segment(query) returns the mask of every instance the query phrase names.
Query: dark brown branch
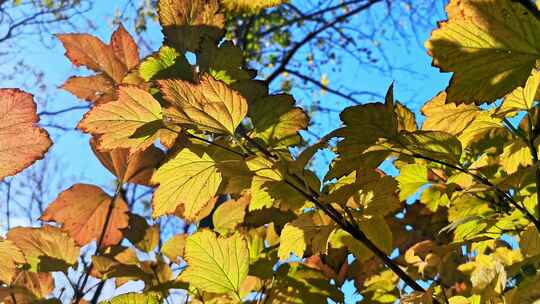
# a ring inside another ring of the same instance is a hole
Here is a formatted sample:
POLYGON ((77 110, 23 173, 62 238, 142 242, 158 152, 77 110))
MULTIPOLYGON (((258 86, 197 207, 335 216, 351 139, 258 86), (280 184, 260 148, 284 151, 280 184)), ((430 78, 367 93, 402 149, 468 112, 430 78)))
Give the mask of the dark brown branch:
MULTIPOLYGON (((109 223, 111 219, 115 204, 116 200, 121 196, 122 190, 122 183, 118 183, 114 194, 111 200, 107 213, 103 227, 98 240, 96 244, 96 248, 94 252, 93 256, 98 256, 100 253, 101 246, 104 240, 107 230, 109 223)), ((86 269, 82 282, 75 292, 75 299, 74 304, 78 304, 82 299, 85 293, 84 289, 87 283, 91 272, 93 268, 93 264, 91 261, 90 264, 86 269)))
POLYGON ((302 40, 295 44, 285 55, 281 61, 280 65, 266 78, 265 82, 269 84, 279 76, 285 70, 289 63, 297 52, 307 43, 318 36, 321 33, 328 29, 333 27, 337 24, 342 22, 364 10, 368 9, 370 7, 374 4, 383 1, 381 0, 370 0, 365 4, 360 6, 334 19, 333 21, 326 24, 314 31, 305 36, 302 40))

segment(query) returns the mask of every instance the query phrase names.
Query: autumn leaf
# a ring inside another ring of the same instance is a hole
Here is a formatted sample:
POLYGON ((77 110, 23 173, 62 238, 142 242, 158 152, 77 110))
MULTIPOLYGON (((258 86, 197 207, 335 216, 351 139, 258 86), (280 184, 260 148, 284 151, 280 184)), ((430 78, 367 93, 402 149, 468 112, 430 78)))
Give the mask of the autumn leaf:
POLYGON ((66 51, 66 55, 76 67, 84 66, 97 72, 103 72, 116 83, 121 83, 128 70, 121 60, 117 58, 113 49, 94 36, 86 34, 58 34, 57 37, 62 43, 66 51))
POLYGON ((43 221, 51 221, 62 224, 62 229, 68 232, 73 239, 80 245, 85 245, 94 240, 99 240, 102 234, 107 215, 112 204, 114 203, 112 211, 101 245, 103 247, 107 247, 118 244, 123 238, 123 234, 121 230, 128 226, 128 205, 119 197, 113 202, 110 196, 98 187, 93 185, 85 184, 76 184, 61 193, 60 193, 56 200, 50 204, 40 218, 43 221))
POLYGON ((159 244, 160 240, 160 232, 159 225, 150 226, 147 222, 145 218, 139 215, 133 214, 129 214, 129 225, 125 232, 125 237, 138 249, 144 252, 150 252, 154 250, 159 244))
POLYGON ((187 234, 178 234, 175 235, 164 243, 160 251, 163 254, 173 262, 178 262, 178 257, 184 258, 185 245, 187 237, 187 234))
POLYGON ((269 147, 276 148, 299 144, 302 140, 297 131, 307 128, 309 118, 305 112, 299 107, 294 107, 294 99, 289 95, 272 95, 257 100, 250 106, 250 117, 253 121, 254 131, 252 136, 262 139, 269 147))
POLYGON ((189 63, 183 54, 178 53, 176 49, 166 46, 162 46, 158 52, 144 59, 139 68, 139 75, 146 81, 171 78, 179 78, 185 80, 193 80, 194 71, 192 66, 189 63))
POLYGON ((138 48, 135 42, 130 34, 126 31, 124 27, 120 24, 116 31, 112 34, 110 44, 111 47, 115 56, 126 66, 127 70, 131 70, 139 64, 139 55, 138 48))
POLYGON ((533 108, 534 101, 540 84, 540 72, 534 70, 533 72, 526 82, 524 87, 519 87, 515 89, 509 94, 505 97, 503 102, 497 110, 495 114, 501 116, 512 117, 516 115, 521 111, 528 111, 533 108))
POLYGON ((231 200, 227 201, 219 206, 214 212, 212 218, 212 222, 214 226, 214 230, 222 234, 234 231, 237 226, 244 221, 244 217, 246 213, 246 209, 250 201, 251 197, 249 195, 245 195, 236 200, 231 200))
POLYGON ((161 303, 160 299, 158 295, 153 293, 127 293, 115 297, 110 300, 101 302, 103 304, 157 304, 161 303))
POLYGON ((12 285, 5 290, 0 290, 0 301, 3 296, 4 292, 8 292, 10 295, 4 303, 14 304, 18 303, 25 304, 41 303, 46 304, 60 304, 59 300, 54 298, 49 297, 55 288, 54 279, 51 273, 45 272, 33 272, 25 270, 20 270, 17 272, 16 279, 12 285), (12 303, 14 297, 17 303, 12 303))
POLYGON ((220 293, 233 293, 239 296, 239 289, 242 282, 247 277, 249 265, 249 255, 246 242, 243 237, 237 234, 227 238, 218 237, 212 232, 208 230, 203 230, 188 237, 185 249, 185 257, 188 267, 180 276, 181 279, 189 283, 195 287, 207 292, 220 293))
POLYGON ((463 131, 475 118, 480 112, 480 110, 477 106, 464 104, 457 105, 453 103, 446 103, 446 92, 441 92, 422 107, 421 112, 426 117, 422 125, 422 130, 435 131, 441 131, 449 133, 453 135, 457 135, 463 131))
POLYGON ((425 45, 433 59, 433 64, 445 72, 453 72, 454 74, 447 89, 448 96, 446 101, 456 103, 477 103, 492 102, 508 93, 518 86, 523 85, 535 64, 536 60, 540 58, 540 45, 537 39, 540 35, 540 21, 527 11, 521 4, 508 0, 491 0, 487 1, 475 0, 453 0, 447 5, 448 21, 439 24, 439 29, 435 30, 425 45))
POLYGON ((159 138, 161 134, 167 135, 173 131, 166 130, 163 124, 160 103, 149 93, 136 87, 130 86, 120 87, 118 100, 101 105, 94 108, 86 114, 77 127, 85 132, 96 134, 100 134, 98 145, 99 149, 108 150, 119 148, 129 148, 132 153, 138 151, 144 150, 154 143, 159 138))
POLYGON ((21 227, 16 227, 7 232, 7 239, 14 243, 23 253, 32 271, 48 272, 49 271, 67 271, 68 267, 74 265, 77 261, 80 249, 69 235, 62 231, 58 228, 50 226, 44 226, 39 228, 21 227))
POLYGON ((198 63, 201 73, 208 73, 216 79, 222 81, 228 85, 244 80, 249 80, 255 77, 256 73, 252 70, 244 69, 244 61, 242 49, 234 44, 232 41, 225 41, 218 46, 213 42, 205 40, 203 42, 201 50, 198 56, 198 63))
POLYGON ((159 21, 162 27, 166 39, 166 43, 171 45, 180 50, 185 50, 193 52, 199 50, 200 42, 203 38, 208 38, 213 41, 217 41, 221 37, 225 19, 223 15, 218 12, 219 5, 217 0, 158 0, 158 9, 159 21))
POLYGON ((246 115, 248 108, 246 100, 237 92, 227 87, 223 82, 219 81, 208 75, 203 75, 199 83, 195 84, 181 80, 162 80, 158 81, 164 98, 173 105, 164 110, 164 116, 171 122, 212 132, 234 134, 236 129, 246 115))
POLYGON ((255 0, 251 1, 247 0, 223 0, 221 4, 223 5, 226 10, 231 11, 242 12, 257 13, 266 8, 279 5, 285 2, 287 0, 255 0))
POLYGON ((0 240, 0 259, 2 262, 0 265, 0 281, 8 285, 11 284, 17 269, 18 265, 26 263, 26 259, 21 251, 12 241, 8 240, 0 240))
POLYGON ((36 126, 39 119, 36 113, 36 105, 31 95, 17 89, 0 89, 0 147, 0 179, 13 175, 21 171, 43 157, 52 143, 46 131, 36 126))
POLYGON ((110 151, 100 151, 96 148, 97 144, 93 137, 90 141, 90 145, 95 155, 105 168, 118 178, 119 181, 123 183, 131 183, 150 186, 150 180, 156 168, 161 162, 165 156, 164 152, 154 146, 151 146, 143 151, 138 151, 134 153, 129 153, 129 149, 118 148, 110 151))
POLYGON ((172 214, 180 207, 180 213, 185 220, 192 221, 199 221, 198 214, 204 210, 206 206, 216 193, 222 180, 221 174, 217 169, 215 161, 209 155, 205 153, 198 154, 193 148, 184 148, 178 152, 165 162, 154 174, 151 181, 159 185, 154 194, 152 203, 153 207, 152 217, 156 218, 163 215, 172 214))
POLYGON ((96 74, 98 75, 86 76, 72 76, 62 85, 62 89, 66 90, 80 99, 92 102, 97 105, 106 103, 115 99, 116 99, 115 84, 109 77, 103 74, 96 74))

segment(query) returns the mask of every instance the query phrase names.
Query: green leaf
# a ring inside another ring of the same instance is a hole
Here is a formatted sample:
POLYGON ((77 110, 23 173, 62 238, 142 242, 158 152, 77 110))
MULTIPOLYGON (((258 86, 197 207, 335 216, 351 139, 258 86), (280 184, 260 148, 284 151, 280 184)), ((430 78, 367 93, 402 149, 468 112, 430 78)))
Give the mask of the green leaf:
POLYGON ((228 238, 217 237, 214 233, 208 230, 203 230, 191 235, 187 240, 185 250, 185 257, 188 267, 180 276, 181 280, 185 281, 197 288, 207 292, 218 293, 231 293, 239 295, 241 285, 248 273, 249 263, 249 253, 245 239, 240 234, 236 234, 228 238))
POLYGON ((462 1, 458 0, 453 0, 447 5, 448 21, 439 23, 439 29, 433 31, 431 37, 425 45, 433 59, 433 64, 445 72, 454 72, 447 91, 448 95, 447 100, 454 103, 477 103, 492 102, 508 93, 518 86, 523 85, 535 64, 536 60, 540 58, 540 22, 520 4, 509 0, 491 0, 487 1, 475 0, 462 1))
POLYGON ((216 166, 216 162, 205 152, 199 152, 198 146, 192 146, 183 149, 176 153, 160 167, 154 174, 152 178, 153 182, 159 185, 154 194, 152 205, 153 205, 153 212, 152 216, 156 218, 160 216, 177 212, 186 220, 191 221, 196 221, 200 220, 199 216, 205 209, 215 195, 222 181, 222 177, 216 166))
POLYGON ((215 43, 207 41, 203 41, 203 46, 197 60, 201 73, 208 73, 216 79, 224 82, 229 85, 241 80, 248 80, 253 78, 254 72, 243 69, 244 61, 242 51, 239 47, 235 46, 233 42, 229 41, 224 41, 218 48, 215 43))
POLYGON ((396 179, 398 182, 398 186, 400 191, 399 196, 400 200, 405 200, 416 193, 418 189, 428 183, 428 170, 425 165, 417 164, 410 164, 400 168, 400 174, 396 179))
POLYGON ((174 48, 166 46, 162 46, 157 54, 152 55, 143 60, 139 68, 139 75, 146 81, 173 78, 177 78, 185 80, 193 80, 194 73, 193 68, 186 59, 185 56, 179 53, 174 48))
MULTIPOLYGON (((400 144, 406 152, 416 154, 436 160, 442 160, 454 164, 459 164, 462 151, 461 142, 454 136, 445 132, 435 131, 415 131, 417 132, 403 134, 399 139, 400 144)), ((396 149, 400 150, 399 145, 396 149)))

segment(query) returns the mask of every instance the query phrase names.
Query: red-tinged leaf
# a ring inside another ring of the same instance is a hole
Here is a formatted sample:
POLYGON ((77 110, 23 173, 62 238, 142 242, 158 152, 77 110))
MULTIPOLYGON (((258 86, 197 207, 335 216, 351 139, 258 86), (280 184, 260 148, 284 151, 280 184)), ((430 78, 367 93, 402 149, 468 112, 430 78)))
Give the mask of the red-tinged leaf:
POLYGON ((85 66, 97 72, 103 72, 117 83, 121 83, 123 78, 127 72, 127 68, 115 55, 113 49, 108 46, 96 37, 86 34, 59 34, 57 36, 63 44, 66 51, 66 55, 76 67, 85 66))
MULTIPOLYGON (((42 221, 52 221, 62 224, 62 229, 68 232, 73 239, 80 245, 84 245, 94 240, 99 240, 102 233, 108 212, 112 202, 111 197, 98 187, 93 185, 83 184, 76 184, 60 194, 53 203, 51 203, 40 218, 42 221)), ((101 246, 106 247, 118 244, 122 240, 123 236, 122 230, 128 226, 128 206, 121 198, 117 198, 114 202, 113 208, 101 246)))
POLYGON ((52 143, 46 131, 36 126, 39 119, 36 113, 36 105, 33 100, 32 95, 16 89, 0 89, 0 179, 17 173, 21 171, 32 164, 37 160, 42 158, 52 143))
POLYGON ((131 35, 126 31, 122 24, 120 25, 116 31, 112 34, 110 44, 116 57, 124 63, 128 70, 131 70, 139 64, 139 54, 137 46, 131 35))
POLYGON ((93 103, 99 105, 113 100, 116 98, 114 82, 107 76, 103 74, 99 74, 91 76, 85 76, 81 77, 77 76, 70 77, 61 87, 79 98, 93 103))
POLYGON ((96 141, 93 137, 89 142, 94 153, 103 166, 105 167, 123 183, 131 183, 149 186, 151 185, 150 181, 151 177, 155 170, 164 158, 165 154, 159 149, 154 146, 150 146, 148 149, 130 154, 128 149, 121 148, 108 151, 99 151, 96 147, 96 141))

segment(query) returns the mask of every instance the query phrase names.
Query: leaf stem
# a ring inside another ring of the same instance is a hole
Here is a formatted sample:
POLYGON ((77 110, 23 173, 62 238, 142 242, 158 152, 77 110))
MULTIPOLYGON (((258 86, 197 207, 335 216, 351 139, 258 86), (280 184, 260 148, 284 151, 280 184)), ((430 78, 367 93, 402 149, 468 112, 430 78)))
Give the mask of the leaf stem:
MULTIPOLYGON (((379 248, 354 224, 345 219, 341 213, 330 204, 326 204, 320 201, 318 192, 308 187, 307 187, 310 191, 308 192, 286 178, 284 178, 284 182, 311 202, 320 209, 336 223, 340 228, 349 233, 357 240, 359 241, 384 262, 384 264, 388 267, 409 286, 414 290, 420 292, 426 292, 426 290, 422 287, 410 276, 402 269, 392 259, 388 257, 386 253, 379 248)), ((272 160, 275 160, 277 156, 273 155, 270 151, 260 145, 253 140, 242 130, 240 130, 240 134, 250 143, 262 153, 272 160)), ((296 174, 288 174, 297 180, 302 180, 302 178, 296 174)), ((437 300, 433 298, 433 303, 440 304, 437 300)))
MULTIPOLYGON (((93 256, 99 256, 100 252, 101 246, 105 237, 107 230, 114 208, 115 203, 118 198, 121 194, 122 190, 122 183, 119 181, 112 199, 108 209, 103 227, 96 245, 96 248, 93 256)), ((84 275, 81 285, 77 289, 75 293, 75 299, 74 304, 78 304, 85 295, 84 290, 89 278, 91 272, 93 268, 93 264, 91 261, 90 264, 87 268, 84 275)))

